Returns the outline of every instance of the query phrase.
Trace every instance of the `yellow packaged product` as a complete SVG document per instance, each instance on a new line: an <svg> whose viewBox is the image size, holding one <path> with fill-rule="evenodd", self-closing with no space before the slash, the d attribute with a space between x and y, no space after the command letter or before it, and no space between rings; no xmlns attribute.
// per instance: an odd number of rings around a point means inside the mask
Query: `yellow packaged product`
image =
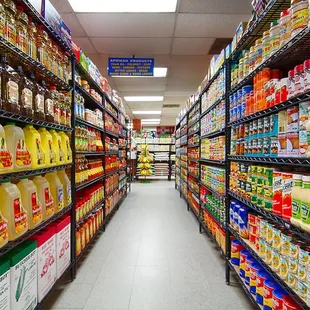
<svg viewBox="0 0 310 310"><path fill-rule="evenodd" d="M33 126L34 125L28 125L22 130L24 131L26 144L31 154L32 162L32 168L37 169L46 167L46 156L44 151L42 147L41 137L39 133Z"/></svg>
<svg viewBox="0 0 310 310"><path fill-rule="evenodd" d="M42 221L43 220L42 209L38 196L37 189L33 181L29 180L26 176L18 182L17 186L21 193L21 196L23 205L27 212L28 216L28 225L29 229L32 229L39 225Z"/></svg>
<svg viewBox="0 0 310 310"><path fill-rule="evenodd" d="M55 206L53 197L52 197L49 183L44 177L40 176L36 176L32 180L36 187L37 188L38 198L41 205L42 211L43 220L47 220L48 219L55 214Z"/></svg>
<svg viewBox="0 0 310 310"><path fill-rule="evenodd" d="M64 152L64 155L65 163L68 164L72 163L72 151L70 145L70 140L68 136L62 131L58 132L59 136L60 135L62 143L62 148Z"/></svg>
<svg viewBox="0 0 310 310"><path fill-rule="evenodd" d="M21 198L21 194L17 186L9 181L4 181L0 187L0 201L1 199L0 210L1 214L8 220L9 234L9 241L12 241L24 234L28 229L28 220L27 211L23 207Z"/></svg>
<svg viewBox="0 0 310 310"><path fill-rule="evenodd" d="M56 153L53 144L53 140L52 136L47 130L47 129L42 127L38 130L40 134L41 137L42 147L45 153L46 159L46 165L47 167L51 167L56 165Z"/></svg>
<svg viewBox="0 0 310 310"><path fill-rule="evenodd" d="M56 164L59 165L63 165L66 163L65 160L63 145L61 136L54 130L49 130L50 134L52 135L53 145L56 155Z"/></svg>
<svg viewBox="0 0 310 310"><path fill-rule="evenodd" d="M60 181L56 173L47 173L45 176L46 179L49 183L51 191L51 194L54 200L55 206L56 206L55 211L56 213L60 211L64 208L64 193L63 186Z"/></svg>
<svg viewBox="0 0 310 310"><path fill-rule="evenodd" d="M6 141L7 143L8 150L12 153L13 157L13 171L17 171L21 170L30 169L32 162L31 156L27 148L25 140L25 136L23 130L19 127L15 126L15 123L9 122L5 127L4 125L5 136L11 138Z"/></svg>
<svg viewBox="0 0 310 310"><path fill-rule="evenodd" d="M57 172L57 176L58 176L60 181L63 186L64 192L64 206L66 207L70 205L72 201L71 184L71 183L65 171L66 170L61 170Z"/></svg>

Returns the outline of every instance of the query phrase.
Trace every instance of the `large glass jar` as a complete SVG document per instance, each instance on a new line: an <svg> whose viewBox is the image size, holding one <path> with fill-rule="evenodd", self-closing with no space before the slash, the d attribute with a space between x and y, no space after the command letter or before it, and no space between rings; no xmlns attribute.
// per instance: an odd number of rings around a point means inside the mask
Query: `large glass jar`
<svg viewBox="0 0 310 310"><path fill-rule="evenodd" d="M279 49L280 45L280 29L279 20L276 20L271 23L270 32L270 55L273 55Z"/></svg>
<svg viewBox="0 0 310 310"><path fill-rule="evenodd" d="M39 25L38 27L37 40L37 50L38 56L37 54L38 60L39 62L45 66L47 66L48 58L48 46L47 48L48 35L44 29L44 27L43 25Z"/></svg>
<svg viewBox="0 0 310 310"><path fill-rule="evenodd" d="M65 97L63 93L60 93L59 96L59 102L60 118L60 124L65 125L66 125L66 119L65 102Z"/></svg>
<svg viewBox="0 0 310 310"><path fill-rule="evenodd" d="M1 37L5 37L5 19L6 21L5 17L6 13L5 15L5 8L2 2L0 2L0 35Z"/></svg>
<svg viewBox="0 0 310 310"><path fill-rule="evenodd" d="M67 84L69 81L69 71L68 73L69 65L69 60L67 56L65 55L64 55L62 63L63 72L64 76L63 75L63 79Z"/></svg>
<svg viewBox="0 0 310 310"><path fill-rule="evenodd" d="M64 72L63 68L62 63L63 54L61 50L58 48L57 53L57 59L58 73L58 77L62 80L64 80Z"/></svg>
<svg viewBox="0 0 310 310"><path fill-rule="evenodd" d="M54 100L54 123L59 124L60 124L60 118L59 101L59 93L56 88L55 86L50 86L50 88L49 88Z"/></svg>
<svg viewBox="0 0 310 310"><path fill-rule="evenodd" d="M257 39L255 42L255 67L258 67L262 62L262 39Z"/></svg>
<svg viewBox="0 0 310 310"><path fill-rule="evenodd" d="M29 20L27 14L23 11L23 7L18 6L17 8L16 21L16 46L21 50L26 53L28 52L28 28L27 28Z"/></svg>
<svg viewBox="0 0 310 310"><path fill-rule="evenodd" d="M15 113L20 113L19 94L19 76L17 72L11 67L10 67L7 62L5 57L4 60L4 67L2 75L2 84L3 106L4 110Z"/></svg>
<svg viewBox="0 0 310 310"><path fill-rule="evenodd" d="M45 94L45 90L44 86L43 86L38 83L35 84L34 99L34 117L37 119L41 120L45 120L44 98Z"/></svg>
<svg viewBox="0 0 310 310"><path fill-rule="evenodd" d="M66 126L71 127L71 97L67 94L65 98L66 115Z"/></svg>
<svg viewBox="0 0 310 310"><path fill-rule="evenodd" d="M21 113L24 116L28 117L32 117L34 116L33 105L33 99L34 83L29 79L25 75L21 66L19 66L18 69L18 73L20 77L19 84L20 99Z"/></svg>
<svg viewBox="0 0 310 310"><path fill-rule="evenodd" d="M51 70L57 77L59 73L58 64L58 58L57 60L58 54L58 47L53 41L52 46L52 52L51 54L52 68Z"/></svg>
<svg viewBox="0 0 310 310"><path fill-rule="evenodd" d="M280 47L281 47L289 41L291 37L291 14L290 9L287 9L281 12L280 21Z"/></svg>
<svg viewBox="0 0 310 310"><path fill-rule="evenodd" d="M15 3L11 0L5 0L4 4L5 8L5 21L6 19L5 26L5 38L11 43L15 45L16 45L16 22L15 18L16 12L16 7Z"/></svg>
<svg viewBox="0 0 310 310"><path fill-rule="evenodd" d="M44 104L45 116L45 120L49 122L54 123L54 97L55 93L51 92L44 84L45 88Z"/></svg>
<svg viewBox="0 0 310 310"><path fill-rule="evenodd" d="M243 75L245 77L250 73L249 60L249 52L245 52L244 57Z"/></svg>
<svg viewBox="0 0 310 310"><path fill-rule="evenodd" d="M264 62L269 56L270 54L270 34L269 30L268 30L263 33L262 44L262 58Z"/></svg>
<svg viewBox="0 0 310 310"><path fill-rule="evenodd" d="M37 28L34 22L32 22L32 18L30 17L28 17L29 22L28 25L28 52L27 50L28 55L34 59L35 60L37 60L37 41L36 43L37 37Z"/></svg>
<svg viewBox="0 0 310 310"><path fill-rule="evenodd" d="M53 48L52 41L48 38L46 46L47 46L47 52L46 54L47 58L45 59L44 64L48 70L52 71L53 63Z"/></svg>

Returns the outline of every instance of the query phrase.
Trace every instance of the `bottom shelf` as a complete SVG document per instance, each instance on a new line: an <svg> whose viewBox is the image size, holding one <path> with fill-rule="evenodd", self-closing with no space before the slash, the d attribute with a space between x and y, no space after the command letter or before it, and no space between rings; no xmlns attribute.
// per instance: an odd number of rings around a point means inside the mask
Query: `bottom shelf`
<svg viewBox="0 0 310 310"><path fill-rule="evenodd" d="M250 292L245 282L240 276L239 274L240 268L232 264L230 260L227 261L227 262L231 271L233 272L237 280L240 284L248 297L251 301L255 308L259 310L263 310L263 306L259 305L256 301L256 299L255 295Z"/></svg>

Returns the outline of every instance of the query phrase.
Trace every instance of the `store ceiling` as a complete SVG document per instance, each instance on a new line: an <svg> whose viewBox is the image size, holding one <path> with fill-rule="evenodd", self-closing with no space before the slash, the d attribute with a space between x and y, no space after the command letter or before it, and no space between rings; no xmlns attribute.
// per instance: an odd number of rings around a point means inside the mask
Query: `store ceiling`
<svg viewBox="0 0 310 310"><path fill-rule="evenodd" d="M213 55L207 55L216 38L232 38L240 21L248 21L251 11L251 5L249 0L178 0L177 13L74 13L67 0L52 0L52 2L72 31L73 38L76 42L97 66L103 75L107 77L107 66L109 57L154 57L156 67L168 67L167 78L108 78L111 85L122 97L127 96L164 96L164 102L124 102L128 114L131 118L154 118L154 115L139 115L135 117L130 111L139 110L162 110L161 121L160 125L174 125L176 117L190 95L194 93L207 73L209 61ZM179 108L163 108L167 104L180 104Z"/></svg>

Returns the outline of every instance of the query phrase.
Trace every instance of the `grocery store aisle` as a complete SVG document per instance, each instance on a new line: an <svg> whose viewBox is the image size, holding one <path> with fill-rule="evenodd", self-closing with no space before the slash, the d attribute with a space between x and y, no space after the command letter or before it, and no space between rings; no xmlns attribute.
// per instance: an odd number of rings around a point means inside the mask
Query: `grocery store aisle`
<svg viewBox="0 0 310 310"><path fill-rule="evenodd" d="M79 268L76 280L69 285L64 286L55 292L46 305L46 309L129 310L196 310L253 309L241 288L236 285L226 286L224 278L224 262L212 243L205 234L199 234L197 221L193 215L187 211L184 200L179 198L179 192L174 189L174 182L160 182L147 184L133 183L132 191L108 226L106 232L100 237L91 251L84 259Z"/></svg>

